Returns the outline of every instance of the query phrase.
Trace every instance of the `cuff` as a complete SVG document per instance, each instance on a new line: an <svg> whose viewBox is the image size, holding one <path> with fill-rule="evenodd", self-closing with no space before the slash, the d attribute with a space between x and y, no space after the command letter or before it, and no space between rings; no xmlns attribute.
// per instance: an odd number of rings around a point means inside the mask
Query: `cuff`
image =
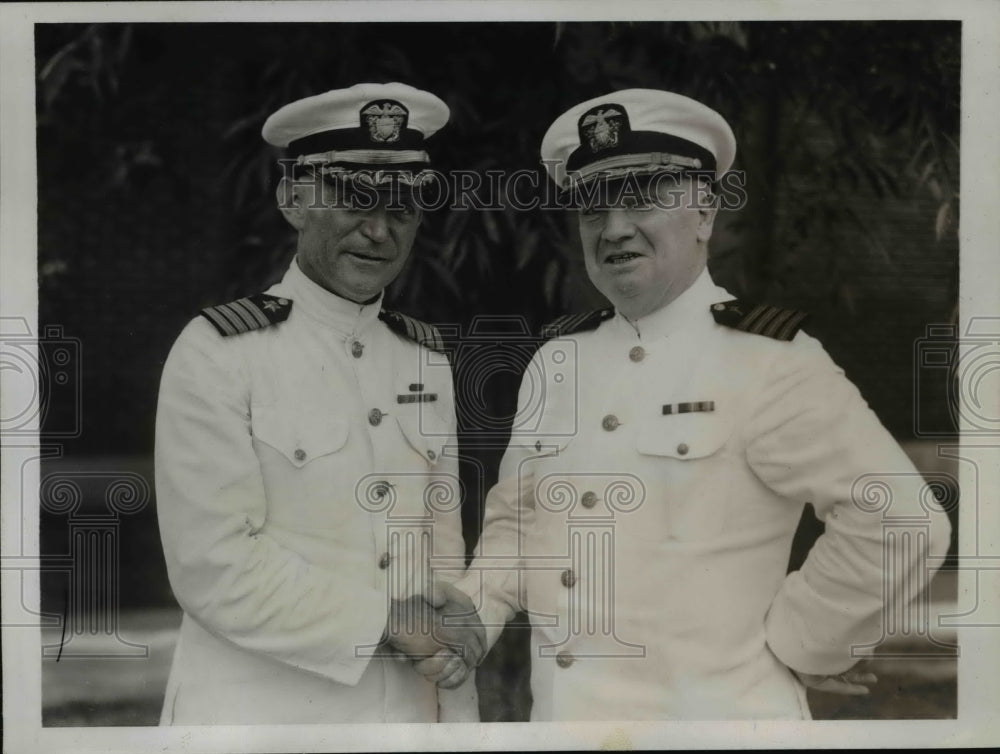
<svg viewBox="0 0 1000 754"><path fill-rule="evenodd" d="M513 614L505 602L490 598L484 586L482 572L477 570L466 573L461 579L455 581L453 585L468 595L476 607L477 613L484 627L486 635L486 651L489 652L498 639L507 621Z"/></svg>
<svg viewBox="0 0 1000 754"><path fill-rule="evenodd" d="M800 612L793 607L786 591L794 589L797 580L801 579L801 574L797 572L788 576L785 583L772 604L765 619L765 637L767 645L776 657L789 668L803 673L821 675L833 675L846 671L855 665L860 658L851 657L850 649L831 636L828 642L815 635L816 627L807 623Z"/></svg>

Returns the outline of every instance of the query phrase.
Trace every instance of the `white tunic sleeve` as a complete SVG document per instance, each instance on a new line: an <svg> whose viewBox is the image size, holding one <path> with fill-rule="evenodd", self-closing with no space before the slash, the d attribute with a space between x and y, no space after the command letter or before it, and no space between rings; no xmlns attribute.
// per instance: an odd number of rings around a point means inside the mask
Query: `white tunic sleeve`
<svg viewBox="0 0 1000 754"><path fill-rule="evenodd" d="M456 584L473 598L486 631L488 649L495 644L507 622L526 607L523 576L524 533L531 527L534 507L533 476L524 460L529 454L512 439L501 461L497 482L487 494L481 535L475 550L475 557L465 577ZM523 415L531 395L532 385L524 379L519 390L517 417Z"/></svg>
<svg viewBox="0 0 1000 754"><path fill-rule="evenodd" d="M899 601L912 597L912 585L927 583L928 555L943 556L948 548L950 525L946 515L927 501L924 480L857 391L813 338L800 334L793 343L781 348L755 404L746 431L747 461L763 483L788 500L811 503L826 527L799 571L789 574L771 605L766 621L767 641L773 652L789 667L805 673L830 674L844 671L857 661L850 648L879 641L884 610L900 610ZM888 536L896 520L923 522L906 549L900 539Z"/></svg>

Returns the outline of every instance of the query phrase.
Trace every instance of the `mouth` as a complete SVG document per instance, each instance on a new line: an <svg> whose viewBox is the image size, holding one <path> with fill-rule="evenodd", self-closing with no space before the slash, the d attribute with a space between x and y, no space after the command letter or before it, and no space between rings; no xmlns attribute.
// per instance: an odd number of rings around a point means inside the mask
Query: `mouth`
<svg viewBox="0 0 1000 754"><path fill-rule="evenodd" d="M347 254L357 260L369 263L385 263L391 260L384 257L379 256L362 252L348 251Z"/></svg>
<svg viewBox="0 0 1000 754"><path fill-rule="evenodd" d="M641 257L641 255L633 252L618 252L606 256L603 261L604 264L617 265L623 265Z"/></svg>

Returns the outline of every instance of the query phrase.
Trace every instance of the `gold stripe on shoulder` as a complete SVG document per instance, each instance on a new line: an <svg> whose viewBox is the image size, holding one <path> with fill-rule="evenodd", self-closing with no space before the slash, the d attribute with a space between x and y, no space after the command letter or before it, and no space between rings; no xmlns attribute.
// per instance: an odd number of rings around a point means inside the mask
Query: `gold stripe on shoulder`
<svg viewBox="0 0 1000 754"><path fill-rule="evenodd" d="M206 318L222 336L227 337L244 333L278 324L288 319L292 306L292 300L266 294L256 294L232 302L202 309L199 313Z"/></svg>
<svg viewBox="0 0 1000 754"><path fill-rule="evenodd" d="M578 314L564 315L543 326L540 331L541 337L550 339L596 329L602 322L614 315L614 309L607 308Z"/></svg>
<svg viewBox="0 0 1000 754"><path fill-rule="evenodd" d="M808 315L799 311L762 304L754 304L739 300L732 300L713 304L709 307L713 317L718 324L740 331L784 341L791 341Z"/></svg>
<svg viewBox="0 0 1000 754"><path fill-rule="evenodd" d="M446 349L443 338L435 326L396 311L384 310L379 313L379 318L395 333L429 349L444 353Z"/></svg>

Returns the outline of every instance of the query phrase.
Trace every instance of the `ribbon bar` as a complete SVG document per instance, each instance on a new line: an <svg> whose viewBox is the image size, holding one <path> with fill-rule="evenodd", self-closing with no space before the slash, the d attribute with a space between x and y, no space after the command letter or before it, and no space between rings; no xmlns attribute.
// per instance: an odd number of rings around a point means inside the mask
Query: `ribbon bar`
<svg viewBox="0 0 1000 754"><path fill-rule="evenodd" d="M403 394L397 395L397 402L400 404L404 404L422 402L433 402L437 400L437 393L420 393L418 394Z"/></svg>
<svg viewBox="0 0 1000 754"><path fill-rule="evenodd" d="M686 402L675 404L667 404L662 406L662 414L667 415L700 412L713 412L715 409L714 401L700 401L698 402Z"/></svg>

